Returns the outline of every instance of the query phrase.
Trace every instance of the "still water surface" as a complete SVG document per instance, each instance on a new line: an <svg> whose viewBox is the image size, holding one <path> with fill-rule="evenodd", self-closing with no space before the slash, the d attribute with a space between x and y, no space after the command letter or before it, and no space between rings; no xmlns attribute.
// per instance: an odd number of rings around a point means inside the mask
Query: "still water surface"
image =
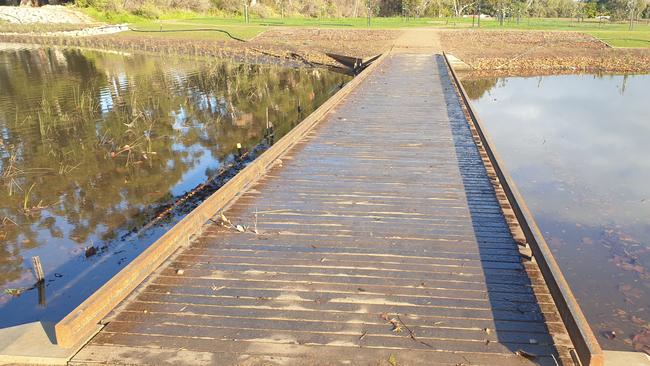
<svg viewBox="0 0 650 366"><path fill-rule="evenodd" d="M263 143L268 121L275 127L275 140L285 133L350 79L346 76L322 70L239 64L124 55L66 49L33 48L0 51L0 251L0 328L37 320L56 321L76 306L137 255L182 216L187 209L160 222L144 233L141 229L166 207L234 161L237 142L250 152ZM32 287L36 279L31 268L31 256L40 256L46 277L44 292Z"/></svg>
<svg viewBox="0 0 650 366"><path fill-rule="evenodd" d="M464 84L499 153L541 228L591 325L604 348L650 350L650 142L650 75L614 76L571 75L524 78L519 77L491 79L465 80Z"/></svg>

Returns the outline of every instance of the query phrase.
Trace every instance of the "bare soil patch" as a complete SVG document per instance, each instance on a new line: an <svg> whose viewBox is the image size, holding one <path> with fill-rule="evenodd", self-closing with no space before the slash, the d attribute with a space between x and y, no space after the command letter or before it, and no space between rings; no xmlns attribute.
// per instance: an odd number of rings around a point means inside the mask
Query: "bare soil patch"
<svg viewBox="0 0 650 366"><path fill-rule="evenodd" d="M620 49L612 48L592 36L576 32L558 31L554 32L538 31L496 31L476 30L442 31L440 37L444 49L465 61L478 73L488 73L492 75L535 75L555 73L600 72L650 72L650 49Z"/></svg>
<svg viewBox="0 0 650 366"><path fill-rule="evenodd" d="M335 61L326 56L325 52L330 52L363 58L387 51L401 32L399 31L355 30L313 29L303 28L283 28L270 30L250 41L195 39L191 38L191 33L185 38L181 37L167 38L152 33L124 33L87 37L48 37L36 35L0 35L0 41L9 42L34 43L49 45L86 47L134 52L139 51L166 54L228 58L241 61L271 63L296 63L336 65Z"/></svg>
<svg viewBox="0 0 650 366"><path fill-rule="evenodd" d="M283 28L266 31L249 43L255 47L293 52L305 55L311 59L323 62L330 62L323 58L325 52L341 54L364 58L372 56L386 51L402 33L401 31L383 30L370 30L356 29L352 30Z"/></svg>

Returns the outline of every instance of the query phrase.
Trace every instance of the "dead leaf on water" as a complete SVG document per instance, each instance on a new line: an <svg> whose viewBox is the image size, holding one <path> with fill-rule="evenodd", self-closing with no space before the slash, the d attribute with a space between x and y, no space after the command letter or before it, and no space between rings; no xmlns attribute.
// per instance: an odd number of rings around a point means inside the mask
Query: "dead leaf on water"
<svg viewBox="0 0 650 366"><path fill-rule="evenodd" d="M650 324L643 319L638 317L634 315L631 316L631 321L635 324L643 326L646 326L650 327Z"/></svg>
<svg viewBox="0 0 650 366"><path fill-rule="evenodd" d="M632 338L632 343L635 350L639 351L644 352L650 356L650 330L646 329L637 334Z"/></svg>
<svg viewBox="0 0 650 366"><path fill-rule="evenodd" d="M580 239L583 244L592 245L594 244L594 240L592 238L588 237L584 237Z"/></svg>
<svg viewBox="0 0 650 366"><path fill-rule="evenodd" d="M26 289L20 288L5 288L3 292L8 295L16 297L21 295L25 290Z"/></svg>

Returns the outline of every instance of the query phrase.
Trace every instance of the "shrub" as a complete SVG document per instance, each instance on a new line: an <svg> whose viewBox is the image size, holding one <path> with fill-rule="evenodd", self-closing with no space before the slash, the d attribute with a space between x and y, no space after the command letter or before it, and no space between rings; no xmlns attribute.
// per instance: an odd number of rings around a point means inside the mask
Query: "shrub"
<svg viewBox="0 0 650 366"><path fill-rule="evenodd" d="M171 0L169 4L170 8L185 9L197 12L204 12L208 10L211 6L211 0Z"/></svg>
<svg viewBox="0 0 650 366"><path fill-rule="evenodd" d="M121 0L106 0L104 6L104 11L111 13L120 13L123 11L122 2Z"/></svg>
<svg viewBox="0 0 650 366"><path fill-rule="evenodd" d="M211 0L212 8L222 10L228 13L242 13L243 9L243 5L242 1L238 0Z"/></svg>
<svg viewBox="0 0 650 366"><path fill-rule="evenodd" d="M275 12L269 7L263 4L258 3L258 4L249 8L249 12L250 16L260 18L270 18L274 16Z"/></svg>
<svg viewBox="0 0 650 366"><path fill-rule="evenodd" d="M146 2L148 3L145 3L134 11L133 10L133 14L139 16L150 19L158 19L162 14L161 10L155 5L150 2Z"/></svg>

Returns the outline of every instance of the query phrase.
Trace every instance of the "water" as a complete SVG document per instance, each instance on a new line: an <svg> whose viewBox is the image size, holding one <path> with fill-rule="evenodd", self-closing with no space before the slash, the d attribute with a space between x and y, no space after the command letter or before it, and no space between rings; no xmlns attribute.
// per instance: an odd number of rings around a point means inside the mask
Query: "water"
<svg viewBox="0 0 650 366"><path fill-rule="evenodd" d="M571 75L524 78L519 77L467 80L463 83L505 164L529 206L602 346L606 349L650 351L650 142L649 95L650 75L622 76Z"/></svg>
<svg viewBox="0 0 650 366"><path fill-rule="evenodd" d="M216 61L191 61L167 57L135 56L68 49L29 48L0 51L0 294L0 328L37 320L58 321L128 263L192 207L180 209L147 230L141 230L158 214L184 194L235 161L236 144L241 143L245 150L252 151L263 142L268 120L274 125L276 139L288 131L350 79L346 76L321 70L238 64ZM31 256L40 256L46 277L44 292L34 287L35 277L31 269Z"/></svg>

